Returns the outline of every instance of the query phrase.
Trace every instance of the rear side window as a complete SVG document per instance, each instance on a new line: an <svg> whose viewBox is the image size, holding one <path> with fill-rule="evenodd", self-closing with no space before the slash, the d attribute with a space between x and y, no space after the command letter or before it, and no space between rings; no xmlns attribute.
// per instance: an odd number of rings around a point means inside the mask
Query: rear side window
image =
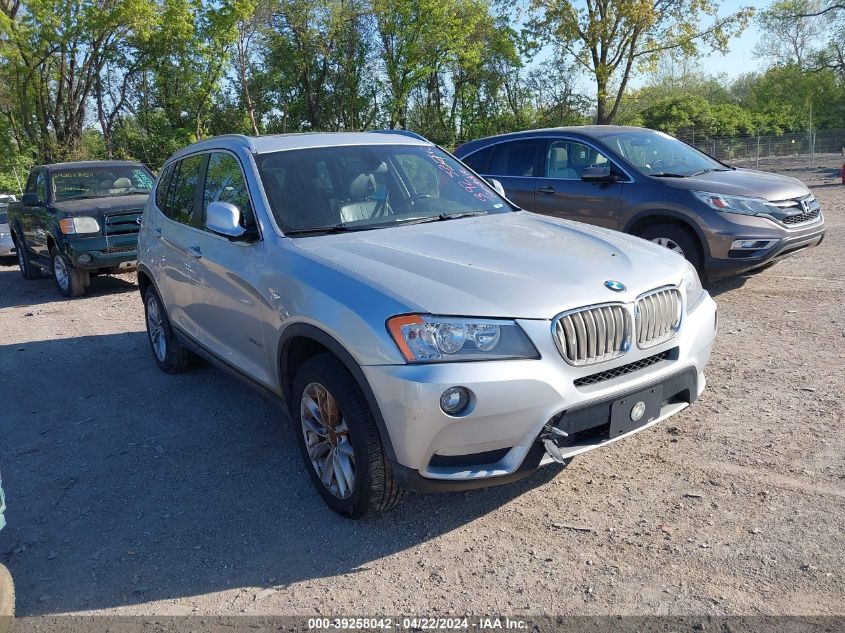
<svg viewBox="0 0 845 633"><path fill-rule="evenodd" d="M489 146L472 154L461 160L479 174L486 174L490 173L489 169L490 165L490 159L495 146Z"/></svg>
<svg viewBox="0 0 845 633"><path fill-rule="evenodd" d="M535 167L539 142L534 140L526 141L515 141L501 144L496 147L492 159L489 173L493 175L526 177L535 176Z"/></svg>
<svg viewBox="0 0 845 633"><path fill-rule="evenodd" d="M232 204L240 210L246 226L253 225L251 206L247 188L241 168L237 159L230 154L222 152L214 152L209 158L203 195L202 226L205 226L208 205L212 202L220 201Z"/></svg>
<svg viewBox="0 0 845 633"><path fill-rule="evenodd" d="M42 168L33 172L29 176L26 187L26 193L36 193L42 202L46 200L46 181L45 172Z"/></svg>
<svg viewBox="0 0 845 633"><path fill-rule="evenodd" d="M192 224L195 203L196 191L205 159L205 155L197 155L186 158L178 162L178 167L171 179L164 211L167 216L175 221L188 225Z"/></svg>

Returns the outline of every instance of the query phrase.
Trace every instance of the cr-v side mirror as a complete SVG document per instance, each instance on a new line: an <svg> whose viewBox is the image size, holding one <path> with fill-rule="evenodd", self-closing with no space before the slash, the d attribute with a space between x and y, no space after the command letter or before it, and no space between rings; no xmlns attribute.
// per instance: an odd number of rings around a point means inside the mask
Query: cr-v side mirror
<svg viewBox="0 0 845 633"><path fill-rule="evenodd" d="M611 173L610 167L606 166L591 166L583 169L581 176L581 179L585 181L606 181L614 179Z"/></svg>
<svg viewBox="0 0 845 633"><path fill-rule="evenodd" d="M241 212L238 207L230 203L217 201L209 204L207 208L206 226L209 230L220 235L231 238L239 238L245 235L248 231L241 225Z"/></svg>
<svg viewBox="0 0 845 633"><path fill-rule="evenodd" d="M40 202L39 196L35 193L24 193L22 197L21 201L24 206L39 206Z"/></svg>
<svg viewBox="0 0 845 633"><path fill-rule="evenodd" d="M501 182L496 179L488 179L488 182L493 189L500 195L505 198L506 194L504 188Z"/></svg>

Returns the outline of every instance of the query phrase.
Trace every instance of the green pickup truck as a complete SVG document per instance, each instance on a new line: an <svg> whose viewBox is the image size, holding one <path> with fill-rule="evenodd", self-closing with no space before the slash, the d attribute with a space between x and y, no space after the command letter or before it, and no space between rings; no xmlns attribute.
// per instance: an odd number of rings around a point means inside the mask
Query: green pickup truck
<svg viewBox="0 0 845 633"><path fill-rule="evenodd" d="M81 296L86 292L92 275L132 271L136 265L139 222L155 179L151 172L140 163L124 161L89 161L85 162L61 163L33 167L28 178L25 192L20 201L11 203L8 209L9 229L16 248L21 273L25 279L35 279L43 273L51 274L60 293L69 297Z"/></svg>

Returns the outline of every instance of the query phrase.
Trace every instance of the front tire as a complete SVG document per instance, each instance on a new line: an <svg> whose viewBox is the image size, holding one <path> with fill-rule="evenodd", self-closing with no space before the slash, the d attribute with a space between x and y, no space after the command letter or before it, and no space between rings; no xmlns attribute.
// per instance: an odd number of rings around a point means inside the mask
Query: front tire
<svg viewBox="0 0 845 633"><path fill-rule="evenodd" d="M405 497L406 491L398 485L389 461L386 457L372 411L355 379L337 358L329 354L322 354L307 360L299 369L294 380L291 403L291 413L300 450L311 480L326 503L337 513L348 518L358 518L380 514L397 504Z"/></svg>
<svg viewBox="0 0 845 633"><path fill-rule="evenodd" d="M8 569L2 564L0 564L0 629L2 629L3 623L2 618L11 617L15 616L15 590L12 577Z"/></svg>
<svg viewBox="0 0 845 633"><path fill-rule="evenodd" d="M90 277L87 271L73 267L55 246L50 252L51 258L53 275L56 286L59 292L66 297L79 297L85 294L90 283Z"/></svg>
<svg viewBox="0 0 845 633"><path fill-rule="evenodd" d="M22 277L27 280L33 280L39 278L41 275L41 270L32 263L25 245L18 240L15 240L18 264Z"/></svg>
<svg viewBox="0 0 845 633"><path fill-rule="evenodd" d="M166 373L181 373L190 367L193 354L179 342L173 332L169 319L161 301L155 290L150 286L144 295L145 319L149 341L154 359L159 368Z"/></svg>
<svg viewBox="0 0 845 633"><path fill-rule="evenodd" d="M639 233L639 237L656 243L686 258L696 269L702 279L704 278L702 250L699 240L690 230L676 223L666 222L648 226Z"/></svg>

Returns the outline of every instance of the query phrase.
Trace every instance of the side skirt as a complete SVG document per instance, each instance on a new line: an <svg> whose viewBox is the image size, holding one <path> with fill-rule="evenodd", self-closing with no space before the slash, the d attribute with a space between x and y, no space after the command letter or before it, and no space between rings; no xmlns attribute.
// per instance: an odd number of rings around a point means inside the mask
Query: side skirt
<svg viewBox="0 0 845 633"><path fill-rule="evenodd" d="M284 398L269 388L253 379L211 351L174 325L171 326L180 343L197 355L218 368L236 378L256 391L266 399L275 404L284 407L285 412L288 411Z"/></svg>

